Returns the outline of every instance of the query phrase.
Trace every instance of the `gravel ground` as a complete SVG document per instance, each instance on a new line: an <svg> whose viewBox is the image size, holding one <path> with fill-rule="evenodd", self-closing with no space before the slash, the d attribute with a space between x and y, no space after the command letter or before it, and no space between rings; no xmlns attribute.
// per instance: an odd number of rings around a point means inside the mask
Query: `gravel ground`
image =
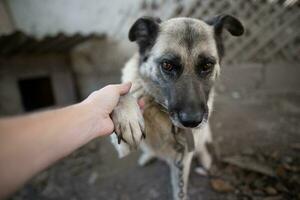
<svg viewBox="0 0 300 200"><path fill-rule="evenodd" d="M212 127L215 141L221 159L226 156L250 154L256 157L262 155L266 157L274 156L270 162L275 168L282 164L281 160L288 161L295 169L292 174L296 176L296 180L292 184L286 184L280 177L284 172L277 170L275 179L259 173L222 163L220 168L216 168L210 177L201 176L192 171L190 179L188 192L191 200L204 199L208 200L221 199L262 199L266 200L285 199L300 199L299 194L287 195L300 189L299 178L299 150L296 145L300 143L300 94L295 92L290 94L282 93L273 93L266 91L260 91L250 96L233 93L229 94L222 93L218 95L212 120ZM12 200L22 199L39 200L94 200L98 199L121 200L151 200L157 199L164 200L171 199L171 190L168 167L161 161L154 162L145 167L139 167L136 162L140 152L134 153L124 159L119 160L115 151L109 142L108 138L93 141L70 156L60 161L54 166L38 175L13 196ZM275 186L270 189L264 182L275 184L283 184L285 188L285 193ZM252 184L257 180L262 180L263 184ZM248 187L248 193L244 191L242 183ZM246 178L249 174L255 178ZM246 184L247 180L253 183ZM221 183L216 180L221 178Z"/></svg>

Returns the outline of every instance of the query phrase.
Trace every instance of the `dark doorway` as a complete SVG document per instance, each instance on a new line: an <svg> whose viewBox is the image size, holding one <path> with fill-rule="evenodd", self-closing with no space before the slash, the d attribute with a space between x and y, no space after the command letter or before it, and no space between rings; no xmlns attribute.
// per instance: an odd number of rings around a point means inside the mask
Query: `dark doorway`
<svg viewBox="0 0 300 200"><path fill-rule="evenodd" d="M42 76L44 77L40 77L25 79L19 80L18 83L19 88L21 95L23 106L25 111L32 111L38 109L55 105L55 103L51 81L50 77L46 76Z"/></svg>

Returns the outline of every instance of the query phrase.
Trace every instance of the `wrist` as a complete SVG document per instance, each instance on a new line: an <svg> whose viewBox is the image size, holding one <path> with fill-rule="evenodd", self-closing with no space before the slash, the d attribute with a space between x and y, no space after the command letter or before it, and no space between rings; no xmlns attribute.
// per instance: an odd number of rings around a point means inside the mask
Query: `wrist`
<svg viewBox="0 0 300 200"><path fill-rule="evenodd" d="M87 134L93 139L100 136L108 134L110 130L107 130L107 123L109 116L105 116L105 115L101 109L98 104L96 104L92 101L84 101L74 105L79 108L81 114L84 121L85 128L87 132L85 133Z"/></svg>

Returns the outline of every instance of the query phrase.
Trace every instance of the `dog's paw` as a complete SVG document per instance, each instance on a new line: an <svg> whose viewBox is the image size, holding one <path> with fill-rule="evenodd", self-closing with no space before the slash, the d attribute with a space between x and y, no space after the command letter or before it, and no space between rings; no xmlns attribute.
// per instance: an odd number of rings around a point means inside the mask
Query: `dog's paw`
<svg viewBox="0 0 300 200"><path fill-rule="evenodd" d="M208 176L208 171L202 167L198 166L199 167L196 167L194 171L199 175L204 176Z"/></svg>
<svg viewBox="0 0 300 200"><path fill-rule="evenodd" d="M130 153L130 149L129 145L123 142L118 144L118 138L116 134L112 134L111 137L110 135L111 141L118 153L119 158L122 158L126 156Z"/></svg>
<svg viewBox="0 0 300 200"><path fill-rule="evenodd" d="M204 169L209 170L212 164L212 158L209 152L207 151L203 151L201 154L200 159L201 163L204 168Z"/></svg>
<svg viewBox="0 0 300 200"><path fill-rule="evenodd" d="M112 119L114 123L115 128L115 132L117 136L118 140L118 143L124 142L129 145L130 148L132 148L136 149L139 145L140 141L146 137L144 130L145 129L143 116L135 98L130 95L121 96L118 104L115 108L112 113Z"/></svg>

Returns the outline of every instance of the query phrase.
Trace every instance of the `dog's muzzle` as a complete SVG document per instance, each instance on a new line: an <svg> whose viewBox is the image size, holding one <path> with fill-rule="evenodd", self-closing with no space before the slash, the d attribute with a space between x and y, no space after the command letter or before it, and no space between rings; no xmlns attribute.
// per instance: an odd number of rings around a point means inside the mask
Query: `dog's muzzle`
<svg viewBox="0 0 300 200"><path fill-rule="evenodd" d="M203 112L199 111L198 113L197 111L191 112L179 111L177 112L170 112L170 115L172 120L174 124L180 127L193 128L198 127L202 122L207 120L208 116L207 112Z"/></svg>

